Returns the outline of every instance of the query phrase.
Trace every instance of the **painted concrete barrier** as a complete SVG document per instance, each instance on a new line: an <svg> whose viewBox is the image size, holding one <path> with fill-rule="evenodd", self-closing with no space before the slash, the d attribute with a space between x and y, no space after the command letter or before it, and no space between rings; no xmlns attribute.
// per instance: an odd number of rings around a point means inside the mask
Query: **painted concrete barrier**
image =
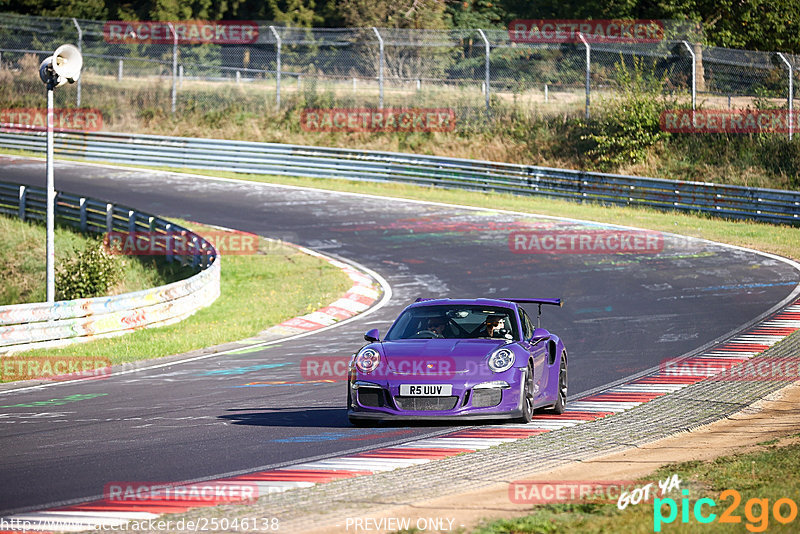
<svg viewBox="0 0 800 534"><path fill-rule="evenodd" d="M182 247L190 253L184 254L166 255L168 260L192 265L200 269L198 273L184 280L158 287L121 295L56 302L52 305L40 303L0 306L0 354L7 354L33 348L53 347L94 338L121 334L138 329L174 323L213 303L220 294L220 257L214 246L199 235L175 223L122 206L58 192L56 199L56 217L83 230L98 232L128 232L153 238L165 237L183 242ZM19 216L23 220L45 220L45 189L0 182L0 213Z"/></svg>

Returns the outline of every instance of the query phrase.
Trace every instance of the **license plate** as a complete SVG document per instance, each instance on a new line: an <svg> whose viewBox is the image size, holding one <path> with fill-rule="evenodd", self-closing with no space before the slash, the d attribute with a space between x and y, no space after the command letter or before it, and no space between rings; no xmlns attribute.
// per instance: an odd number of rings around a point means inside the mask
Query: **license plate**
<svg viewBox="0 0 800 534"><path fill-rule="evenodd" d="M403 384L400 387L400 396L452 396L452 384L425 384L421 385Z"/></svg>

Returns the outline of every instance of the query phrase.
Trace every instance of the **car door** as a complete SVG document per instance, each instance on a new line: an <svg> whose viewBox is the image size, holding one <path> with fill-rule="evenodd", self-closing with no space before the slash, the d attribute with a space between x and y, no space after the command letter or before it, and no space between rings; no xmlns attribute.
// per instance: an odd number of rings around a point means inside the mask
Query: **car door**
<svg viewBox="0 0 800 534"><path fill-rule="evenodd" d="M547 358L547 345L545 341L540 341L535 344L530 343L534 328L528 315L524 309L520 308L520 315L524 342L524 346L528 351L533 362L534 372L534 396L536 400L540 399L546 390L547 374L546 370Z"/></svg>

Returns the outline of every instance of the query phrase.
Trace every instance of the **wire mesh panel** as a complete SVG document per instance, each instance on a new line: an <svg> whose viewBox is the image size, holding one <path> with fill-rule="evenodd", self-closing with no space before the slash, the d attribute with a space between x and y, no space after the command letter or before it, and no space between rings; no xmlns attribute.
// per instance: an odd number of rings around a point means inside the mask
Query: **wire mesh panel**
<svg viewBox="0 0 800 534"><path fill-rule="evenodd" d="M498 29L436 30L373 28L291 28L265 22L228 21L124 23L0 14L0 98L3 107L41 107L42 87L37 76L38 63L64 42L80 45L84 58L80 106L102 110L105 128L112 131L165 121L171 113L201 113L208 126L223 120L235 125L238 118L308 108L360 108L450 108L458 115L460 127L468 128L485 115L486 107L580 116L586 111L600 110L603 99L619 97L624 81L635 75L665 94L689 103L694 88L698 106L708 108L787 107L790 66L796 93L800 58L788 54L780 61L777 54L702 46L700 36L685 27L663 25L659 38L631 41L567 39L561 42L516 39L513 32ZM77 107L78 91L69 87L55 93L57 108ZM208 39L187 37L203 23L217 28L217 34ZM220 37L219 25L235 23L242 27L224 27Z"/></svg>

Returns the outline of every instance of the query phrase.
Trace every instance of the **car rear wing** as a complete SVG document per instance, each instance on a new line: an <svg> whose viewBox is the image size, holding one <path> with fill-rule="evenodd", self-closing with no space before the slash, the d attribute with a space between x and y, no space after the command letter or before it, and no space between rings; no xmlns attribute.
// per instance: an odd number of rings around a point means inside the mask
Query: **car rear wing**
<svg viewBox="0 0 800 534"><path fill-rule="evenodd" d="M537 328L541 328L542 305L553 305L561 307L563 306L563 302L561 298L551 299L523 298L502 298L498 300L503 300L520 304L538 304Z"/></svg>
<svg viewBox="0 0 800 534"><path fill-rule="evenodd" d="M561 307L563 306L563 302L561 298L551 299L529 298L501 298L497 300L501 300L518 303L530 303L539 304L540 306L544 304L549 305L553 305Z"/></svg>

